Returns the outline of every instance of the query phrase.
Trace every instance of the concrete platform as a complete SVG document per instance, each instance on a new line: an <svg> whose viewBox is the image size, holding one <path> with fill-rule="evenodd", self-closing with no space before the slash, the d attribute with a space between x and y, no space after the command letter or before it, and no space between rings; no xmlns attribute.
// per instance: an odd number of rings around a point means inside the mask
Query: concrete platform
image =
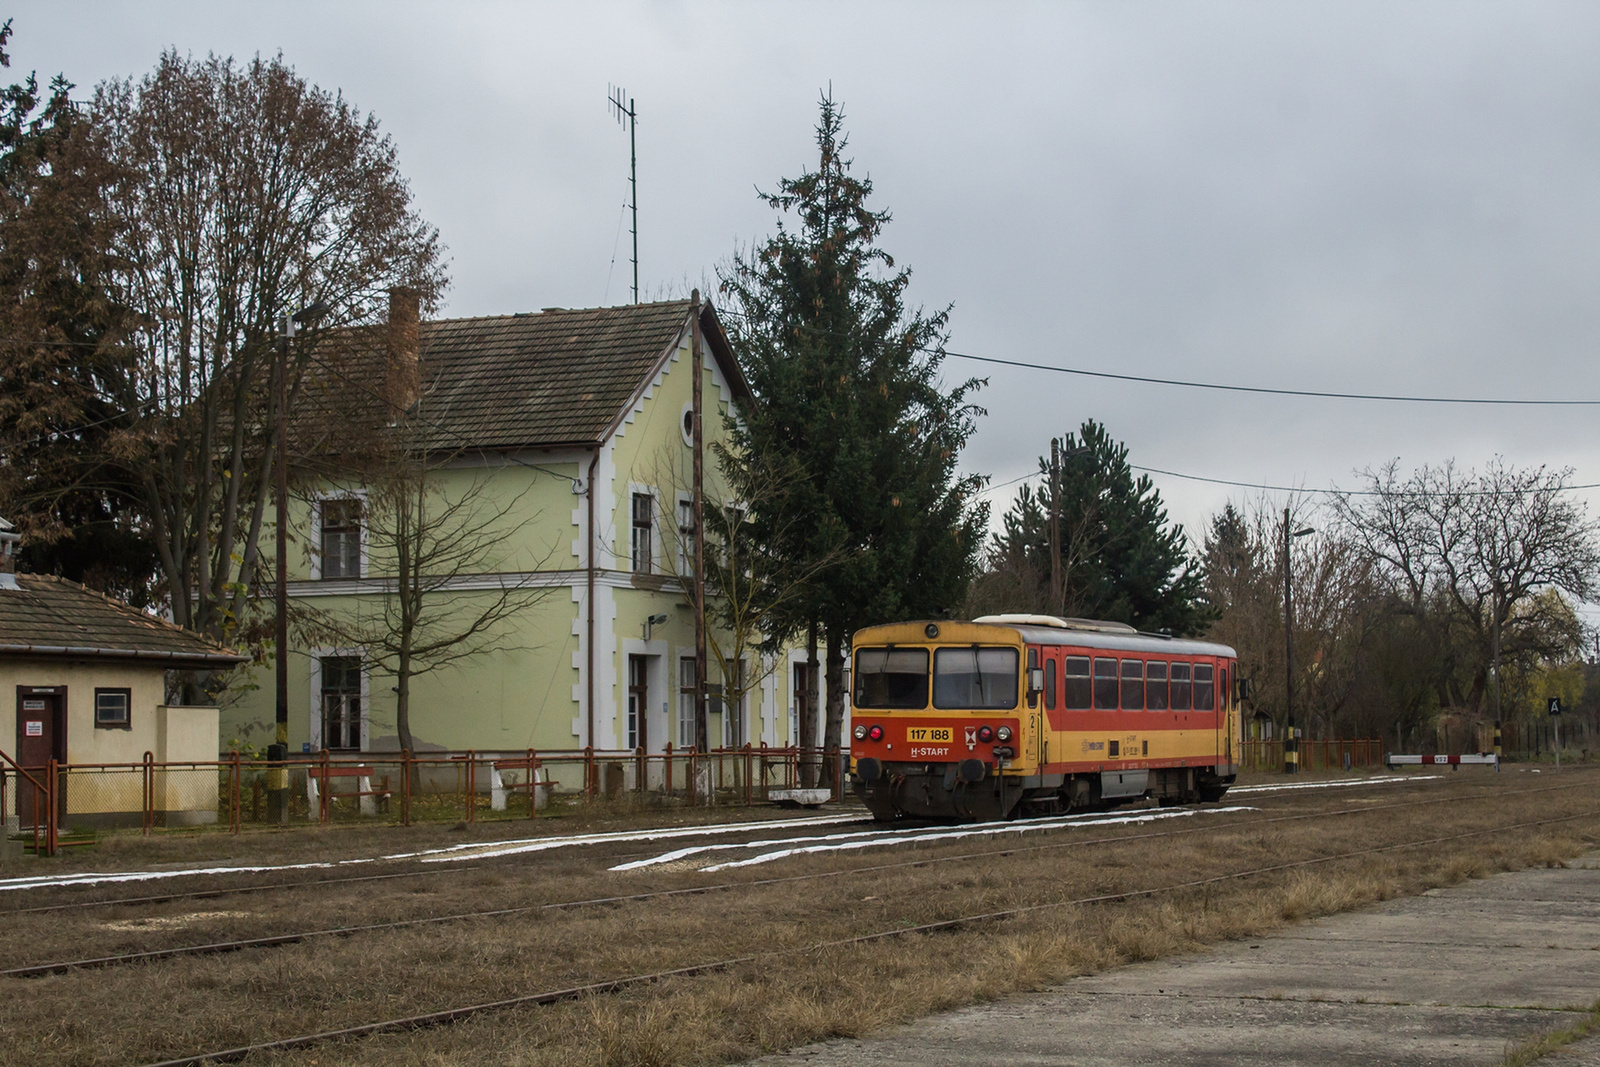
<svg viewBox="0 0 1600 1067"><path fill-rule="evenodd" d="M1045 1065L1120 1067L1127 1065L1381 1064L1410 1065L1497 1064L1509 1048L1542 1032L1574 1025L1600 996L1600 853L1592 853L1566 869L1537 869L1503 875L1306 924L1194 956L1138 965L1075 980L1052 990L934 1016L867 1039L828 1042L753 1061L766 1067ZM1552 1067L1600 1067L1600 1039L1589 1039L1550 1057Z"/></svg>

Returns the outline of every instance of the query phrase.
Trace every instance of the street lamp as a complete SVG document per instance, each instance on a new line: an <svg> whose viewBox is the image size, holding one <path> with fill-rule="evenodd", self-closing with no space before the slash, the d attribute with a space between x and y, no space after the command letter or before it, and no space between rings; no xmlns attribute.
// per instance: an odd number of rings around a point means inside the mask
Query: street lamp
<svg viewBox="0 0 1600 1067"><path fill-rule="evenodd" d="M1292 575L1290 561L1291 544L1293 539L1309 535L1315 532L1310 526L1291 532L1290 509L1285 506L1283 516L1283 561L1285 616L1286 680L1285 708L1286 712L1286 735L1284 748L1285 774L1295 774L1298 769L1298 752L1293 709L1293 642Z"/></svg>
<svg viewBox="0 0 1600 1067"><path fill-rule="evenodd" d="M284 763L288 756L287 595L286 565L287 547L287 379L291 339L299 327L314 321L330 310L326 303L320 301L284 317L283 326L279 334L275 389L276 423L276 470L275 505L276 585L275 743L268 748L269 770L269 818L280 823L288 822L288 771Z"/></svg>

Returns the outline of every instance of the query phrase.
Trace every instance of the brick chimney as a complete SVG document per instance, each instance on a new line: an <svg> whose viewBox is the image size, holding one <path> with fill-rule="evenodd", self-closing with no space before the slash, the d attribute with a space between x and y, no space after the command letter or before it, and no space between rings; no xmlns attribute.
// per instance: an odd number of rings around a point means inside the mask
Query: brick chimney
<svg viewBox="0 0 1600 1067"><path fill-rule="evenodd" d="M415 404L420 395L419 349L420 293L414 288L396 287L389 290L389 310L386 337L386 399L390 406L390 418L396 420Z"/></svg>

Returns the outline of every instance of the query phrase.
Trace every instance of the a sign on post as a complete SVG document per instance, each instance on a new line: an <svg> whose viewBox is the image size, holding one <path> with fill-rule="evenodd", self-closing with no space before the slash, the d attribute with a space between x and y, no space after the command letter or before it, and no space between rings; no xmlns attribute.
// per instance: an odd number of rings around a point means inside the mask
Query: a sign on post
<svg viewBox="0 0 1600 1067"><path fill-rule="evenodd" d="M1560 697L1550 697L1547 701L1547 708L1549 716L1560 716L1562 713L1562 706Z"/></svg>

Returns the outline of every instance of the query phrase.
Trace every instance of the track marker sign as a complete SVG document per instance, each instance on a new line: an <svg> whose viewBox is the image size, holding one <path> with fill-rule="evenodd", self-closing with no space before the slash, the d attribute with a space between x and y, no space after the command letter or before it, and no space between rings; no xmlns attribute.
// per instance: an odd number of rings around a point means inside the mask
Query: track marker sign
<svg viewBox="0 0 1600 1067"><path fill-rule="evenodd" d="M1547 700L1547 708L1549 716L1560 716L1562 713L1562 705L1560 697L1549 697Z"/></svg>

